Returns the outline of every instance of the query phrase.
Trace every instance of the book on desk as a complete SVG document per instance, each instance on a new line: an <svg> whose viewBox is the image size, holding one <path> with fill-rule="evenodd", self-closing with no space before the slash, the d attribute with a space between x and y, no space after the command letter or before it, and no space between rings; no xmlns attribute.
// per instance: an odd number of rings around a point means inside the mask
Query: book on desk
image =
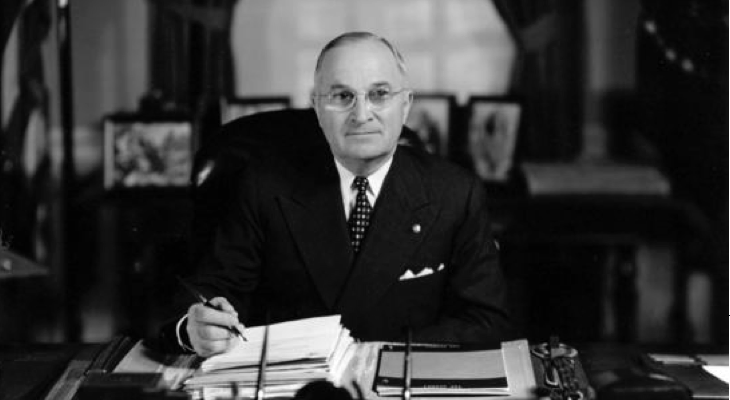
<svg viewBox="0 0 730 400"><path fill-rule="evenodd" d="M411 384L413 396L490 396L504 396L510 393L503 355L501 349L463 350L440 346L414 345L412 351L412 363L413 367ZM374 390L379 396L386 397L401 396L405 384L403 376L405 349L403 345L385 345L380 349L374 384Z"/></svg>

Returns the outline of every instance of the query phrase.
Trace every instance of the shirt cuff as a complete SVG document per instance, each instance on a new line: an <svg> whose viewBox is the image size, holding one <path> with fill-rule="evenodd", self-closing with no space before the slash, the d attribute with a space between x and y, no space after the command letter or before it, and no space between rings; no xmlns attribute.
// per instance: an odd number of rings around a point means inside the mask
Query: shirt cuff
<svg viewBox="0 0 730 400"><path fill-rule="evenodd" d="M180 330L185 328L185 325L187 321L187 314L180 318L177 323L175 330L177 338L177 342L180 347L185 351L195 353L195 351L192 347L190 343L189 337L185 331Z"/></svg>

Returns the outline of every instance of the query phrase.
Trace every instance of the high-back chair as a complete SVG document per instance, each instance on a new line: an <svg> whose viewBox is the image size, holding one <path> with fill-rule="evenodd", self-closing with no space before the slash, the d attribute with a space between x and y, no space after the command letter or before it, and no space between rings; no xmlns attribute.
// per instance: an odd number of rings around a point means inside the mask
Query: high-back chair
<svg viewBox="0 0 730 400"><path fill-rule="evenodd" d="M193 262L195 266L211 246L219 220L226 204L233 200L236 177L241 174L252 157L283 157L295 163L303 162L312 157L332 157L329 147L319 126L314 109L286 109L260 113L240 118L228 123L196 153L191 178L191 187L193 203L192 240ZM413 131L404 126L401 136L401 144L423 148L422 143Z"/></svg>

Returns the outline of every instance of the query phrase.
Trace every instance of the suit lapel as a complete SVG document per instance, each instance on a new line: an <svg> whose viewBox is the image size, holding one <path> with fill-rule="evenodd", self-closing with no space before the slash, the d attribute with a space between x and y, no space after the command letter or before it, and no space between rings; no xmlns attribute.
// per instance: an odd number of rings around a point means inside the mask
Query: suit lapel
<svg viewBox="0 0 730 400"><path fill-rule="evenodd" d="M422 240L427 234L436 217L436 210L429 200L422 175L409 154L399 150L396 154L394 160L376 204L370 227L367 233L361 252L357 258L340 303L340 309L350 311L365 310L379 300L393 283L397 282L405 264Z"/></svg>
<svg viewBox="0 0 730 400"><path fill-rule="evenodd" d="M353 256L349 240L339 185L339 178L333 163L303 175L297 181L297 188L290 197L280 197L280 204L299 251L326 305L332 310L341 292L348 275Z"/></svg>

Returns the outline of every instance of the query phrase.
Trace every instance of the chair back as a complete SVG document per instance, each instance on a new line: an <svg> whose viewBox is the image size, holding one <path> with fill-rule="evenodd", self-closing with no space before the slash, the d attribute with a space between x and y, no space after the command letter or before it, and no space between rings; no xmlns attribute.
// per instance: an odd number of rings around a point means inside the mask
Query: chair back
<svg viewBox="0 0 730 400"><path fill-rule="evenodd" d="M193 203L192 238L193 265L197 265L201 258L211 248L216 230L227 204L234 200L236 185L232 184L243 171L253 157L280 157L297 162L305 157L332 157L329 147L321 130L314 109L285 109L259 113L239 118L224 125L219 132L197 151L193 165L190 184ZM414 132L405 126L401 134L401 143L423 149L422 143Z"/></svg>

